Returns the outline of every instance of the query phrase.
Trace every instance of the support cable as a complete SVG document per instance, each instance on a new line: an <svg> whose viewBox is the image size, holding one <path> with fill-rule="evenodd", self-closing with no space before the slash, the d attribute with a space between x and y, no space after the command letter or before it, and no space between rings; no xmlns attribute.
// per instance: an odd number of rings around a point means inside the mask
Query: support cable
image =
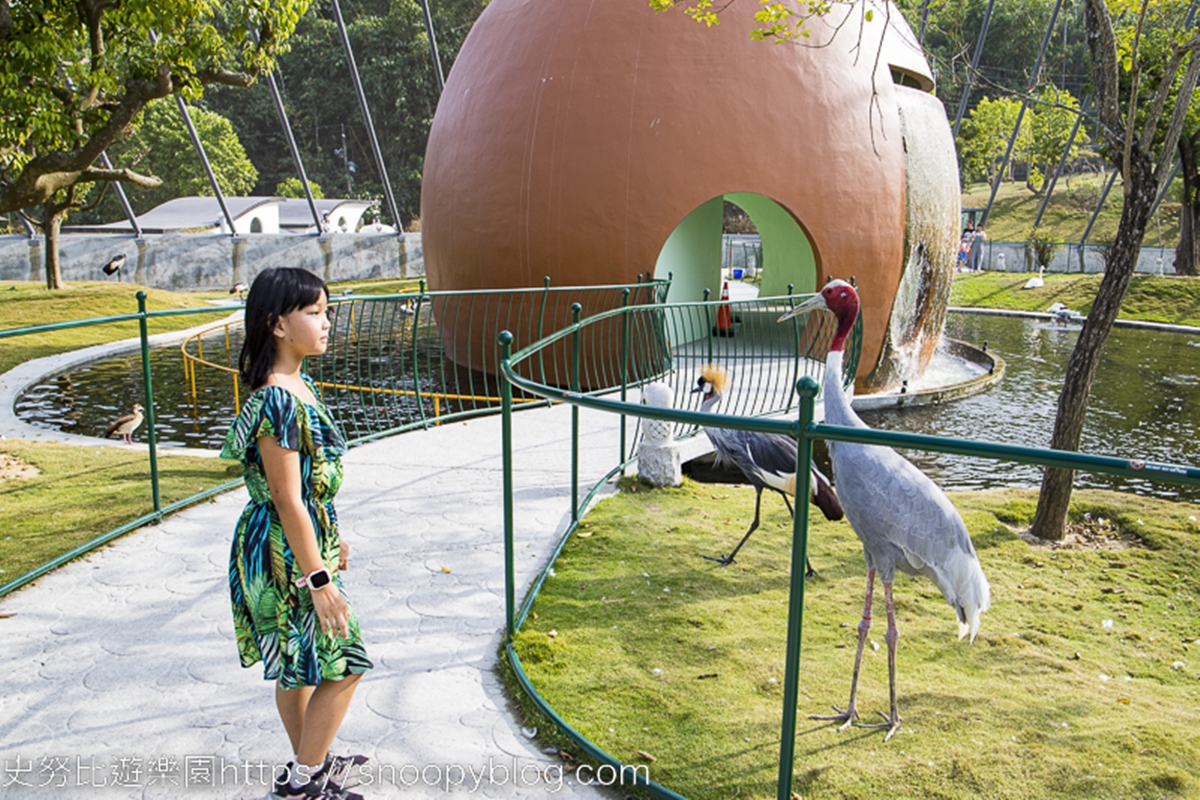
<svg viewBox="0 0 1200 800"><path fill-rule="evenodd" d="M331 0L332 9L343 46L363 117L370 145L383 186L386 201L397 232L402 231L402 223L388 177L386 169L362 86L360 77L338 0Z"/></svg>
<svg viewBox="0 0 1200 800"><path fill-rule="evenodd" d="M444 73L439 55L429 0L418 0L423 12L427 36L429 41L430 51L439 98L444 89Z"/></svg>
<svg viewBox="0 0 1200 800"><path fill-rule="evenodd" d="M1053 173L1046 185L1043 197L1040 204L1032 227L1035 229L1039 226L1058 178L1073 146L1079 129L1084 118L1091 100L1091 95L1087 94L1084 99L1079 109L1077 117L1062 153Z"/></svg>
<svg viewBox="0 0 1200 800"><path fill-rule="evenodd" d="M995 1L989 0L985 11L972 60L967 76L967 81L961 97L953 128L953 138L957 140L962 120L974 86L974 79L981 57Z"/></svg>
<svg viewBox="0 0 1200 800"><path fill-rule="evenodd" d="M979 225L985 225L993 205L999 187L1009 163L1011 155L1024 115L1029 103L1029 98L1039 81L1041 72L1041 67L1063 0L1057 0L1046 29L1030 80L1028 91L1022 101L1013 130L1010 135L1005 154L992 185L988 202L982 214Z"/></svg>
<svg viewBox="0 0 1200 800"><path fill-rule="evenodd" d="M276 63L276 69L266 75L267 82L272 95L278 117L292 156L297 175L302 184L318 235L324 234L323 222L317 209L310 185L281 96L275 76L275 72L279 70ZM250 30L257 47L259 43L259 32L251 25Z"/></svg>

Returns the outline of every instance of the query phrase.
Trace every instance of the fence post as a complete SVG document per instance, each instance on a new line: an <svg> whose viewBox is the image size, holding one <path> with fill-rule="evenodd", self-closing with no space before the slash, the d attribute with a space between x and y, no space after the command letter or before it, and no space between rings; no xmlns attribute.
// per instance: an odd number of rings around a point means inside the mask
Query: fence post
<svg viewBox="0 0 1200 800"><path fill-rule="evenodd" d="M161 518L162 507L159 477L157 463L154 401L150 363L146 309L146 293L138 290L136 297L138 304L140 344L141 348L147 429L148 437L149 461L154 512Z"/></svg>
<svg viewBox="0 0 1200 800"><path fill-rule="evenodd" d="M807 431L814 418L815 399L820 385L810 376L805 376L796 382L796 391L800 398L799 415L799 436L796 461L796 498L794 518L784 687L783 692L783 714L777 800L792 800L797 697L806 569L809 504L811 487L812 441Z"/></svg>
<svg viewBox="0 0 1200 800"><path fill-rule="evenodd" d="M622 308L625 309L622 318L621 374L621 401L626 403L627 397L629 350L629 310L630 290L626 287L622 292ZM623 412L620 416L620 452L621 476L625 475L625 463L627 459L626 423L628 419Z"/></svg>
<svg viewBox="0 0 1200 800"><path fill-rule="evenodd" d="M579 481L579 405L572 403L571 462L571 518L573 523L578 523L579 519L578 497ZM573 392L581 393L580 376L580 330L579 326L582 307L580 303L576 302L571 305L572 318L574 329L572 340L573 351L572 362L571 388Z"/></svg>
<svg viewBox="0 0 1200 800"><path fill-rule="evenodd" d="M713 342L711 310L707 304L710 296L710 289L706 287L703 291L703 295L705 322L705 337L707 345L707 354L706 363L713 363Z"/></svg>
<svg viewBox="0 0 1200 800"><path fill-rule="evenodd" d="M510 360L513 335L505 329L499 335L501 362L500 377L502 421L502 481L504 536L506 644L511 642L515 634L515 608L513 486L512 441L512 413L513 403L512 386L508 379L506 371Z"/></svg>
<svg viewBox="0 0 1200 800"><path fill-rule="evenodd" d="M427 426L428 422L421 397L421 389L418 338L421 312L425 294L425 282L423 278L419 283L419 293L414 308L412 320L412 361L414 392L414 398L423 425Z"/></svg>
<svg viewBox="0 0 1200 800"><path fill-rule="evenodd" d="M551 280L550 276L544 276L543 281L544 285L541 300L538 318L537 331L535 341L539 341L543 338L544 332L544 320L547 302L550 291L550 286ZM538 366L541 383L546 384L546 373L544 365L544 348L539 348L538 353Z"/></svg>

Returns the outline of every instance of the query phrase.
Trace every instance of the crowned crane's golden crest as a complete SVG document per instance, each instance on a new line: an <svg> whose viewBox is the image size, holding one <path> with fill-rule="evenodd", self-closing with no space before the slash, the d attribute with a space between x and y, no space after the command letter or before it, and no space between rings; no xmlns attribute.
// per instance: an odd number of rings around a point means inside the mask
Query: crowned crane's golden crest
<svg viewBox="0 0 1200 800"><path fill-rule="evenodd" d="M724 395L725 391L728 387L730 379L730 374L726 368L714 363L709 363L702 368L700 374L701 378L711 384L713 388L713 392L719 395Z"/></svg>

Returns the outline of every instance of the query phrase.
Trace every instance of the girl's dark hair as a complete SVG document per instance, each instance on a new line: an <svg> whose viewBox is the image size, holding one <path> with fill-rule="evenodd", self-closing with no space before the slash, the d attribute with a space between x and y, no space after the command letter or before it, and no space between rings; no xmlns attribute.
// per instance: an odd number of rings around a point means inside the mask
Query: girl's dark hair
<svg viewBox="0 0 1200 800"><path fill-rule="evenodd" d="M298 309L318 303L323 293L328 298L328 288L320 278L306 270L295 268L273 268L261 272L255 279L247 297L244 318L245 337L238 363L241 377L254 391L265 385L274 363L274 330L280 317Z"/></svg>

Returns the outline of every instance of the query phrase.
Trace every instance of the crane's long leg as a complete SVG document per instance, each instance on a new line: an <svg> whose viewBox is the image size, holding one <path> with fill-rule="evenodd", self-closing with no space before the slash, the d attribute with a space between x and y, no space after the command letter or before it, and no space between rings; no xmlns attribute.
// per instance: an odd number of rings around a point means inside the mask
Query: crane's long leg
<svg viewBox="0 0 1200 800"><path fill-rule="evenodd" d="M866 639L872 624L872 610L874 583L876 572L875 568L869 568L863 616L858 627L859 636L853 672L850 696L847 708L843 710L834 705L835 715L811 715L810 719L820 720L839 721L845 723L839 727L839 731L843 731L850 727L858 716L856 703L857 687ZM885 588L890 585L885 583Z"/></svg>
<svg viewBox="0 0 1200 800"><path fill-rule="evenodd" d="M753 521L741 540L731 553L727 556L723 555L719 557L704 556L706 559L715 561L723 567L733 563L735 555L741 548L760 524L760 511L762 488L756 486L756 498L755 515Z"/></svg>
<svg viewBox="0 0 1200 800"><path fill-rule="evenodd" d="M817 574L811 563L811 560L806 556L806 578L813 578ZM784 501L790 515L794 520L794 511L787 494L783 492L779 492Z"/></svg>
<svg viewBox="0 0 1200 800"><path fill-rule="evenodd" d="M885 592L888 621L888 630L885 638L888 646L890 704L890 716L879 712L884 719L884 723L870 724L860 724L858 727L888 729L884 742L888 741L897 731L902 720L898 712L898 706L895 677L896 667L896 654L898 638L898 630L895 620L895 612L892 591L892 583L884 580L883 584Z"/></svg>

